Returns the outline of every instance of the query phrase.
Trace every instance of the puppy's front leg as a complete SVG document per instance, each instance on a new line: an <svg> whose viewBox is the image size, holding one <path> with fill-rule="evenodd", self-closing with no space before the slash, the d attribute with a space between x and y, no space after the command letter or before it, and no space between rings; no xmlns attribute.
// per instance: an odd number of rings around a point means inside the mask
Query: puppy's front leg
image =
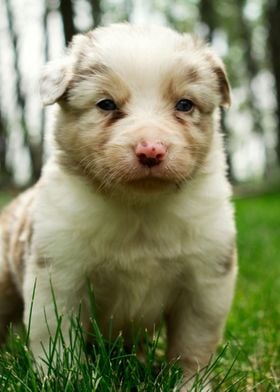
<svg viewBox="0 0 280 392"><path fill-rule="evenodd" d="M226 318L232 301L236 272L234 266L226 275L218 277L196 276L189 282L188 287L183 288L167 316L168 351L167 354L169 359L178 359L182 367L184 376L184 386L180 391L190 391L194 382L194 375L208 364L215 351L221 337ZM211 391L211 387L206 379L203 391Z"/></svg>
<svg viewBox="0 0 280 392"><path fill-rule="evenodd" d="M48 267L41 265L37 260L27 265L26 277L24 284L24 301L25 305L24 316L24 322L26 327L29 332L29 339L30 347L36 362L45 372L48 367L47 363L52 356L53 344L49 343L57 337L58 338L53 358L54 366L56 359L62 359L64 347L69 347L70 343L70 337L69 333L71 318L72 314L77 314L81 298L81 286L79 286L79 276L77 273L67 274L53 268L50 275ZM74 349L79 350L79 346Z"/></svg>

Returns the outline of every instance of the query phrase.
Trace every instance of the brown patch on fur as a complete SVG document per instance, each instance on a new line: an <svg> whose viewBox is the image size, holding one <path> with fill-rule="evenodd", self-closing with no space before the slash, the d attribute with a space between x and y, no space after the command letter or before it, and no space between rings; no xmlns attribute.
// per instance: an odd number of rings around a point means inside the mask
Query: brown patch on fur
<svg viewBox="0 0 280 392"><path fill-rule="evenodd" d="M233 244L230 251L228 256L224 261L222 264L224 272L225 276L226 275L232 271L235 267L237 264L237 250L236 245L234 242Z"/></svg>
<svg viewBox="0 0 280 392"><path fill-rule="evenodd" d="M90 66L81 70L78 67L78 62L74 71L72 79L69 82L66 90L63 95L59 98L58 102L63 105L64 102L68 102L70 98L70 93L73 88L79 83L92 77L98 75L102 75L108 73L108 68L104 65L99 63L93 64Z"/></svg>
<svg viewBox="0 0 280 392"><path fill-rule="evenodd" d="M108 115L108 116L105 127L108 128L109 128L116 122L121 119L125 117L126 114L122 111L120 110L116 110L114 111Z"/></svg>
<svg viewBox="0 0 280 392"><path fill-rule="evenodd" d="M218 59L217 61L213 55L209 53L205 53L206 60L210 63L212 70L212 72L215 74L218 81L219 89L220 94L222 98L221 102L221 106L225 107L230 106L231 102L230 86L228 78L222 62Z"/></svg>
<svg viewBox="0 0 280 392"><path fill-rule="evenodd" d="M32 235L31 210L33 203L34 187L30 190L25 192L4 209L0 216L0 264L1 268L0 273L0 342L4 342L7 332L7 328L10 322L16 322L22 319L23 309L23 302L19 293L21 290L23 279L25 263L26 257L30 250Z"/></svg>
<svg viewBox="0 0 280 392"><path fill-rule="evenodd" d="M213 70L214 72L217 76L220 88L220 91L222 98L221 106L229 106L231 103L231 99L229 83L228 79L224 70L220 67L214 67Z"/></svg>
<svg viewBox="0 0 280 392"><path fill-rule="evenodd" d="M50 264L50 262L48 258L44 257L39 257L38 259L37 257L36 263L38 267L43 269L44 268L48 267Z"/></svg>
<svg viewBox="0 0 280 392"><path fill-rule="evenodd" d="M176 85L173 80L174 79L169 79L163 87L162 90L163 94L163 98L167 103L172 105L175 111L175 106L179 99L185 98L178 92L178 89Z"/></svg>
<svg viewBox="0 0 280 392"><path fill-rule="evenodd" d="M197 94L193 94L192 87L194 85L197 83L201 83L203 80L198 70L195 70L191 67L189 71L187 70L183 73L176 77L176 73L174 73L173 77L166 81L165 85L162 88L162 95L164 100L169 105L171 104L174 109L177 102L182 99L190 99L194 103L194 107L191 111L186 113L182 113L182 115L190 115L197 107L202 114L211 114L214 108L214 107L211 103L204 101L199 98ZM181 122L182 118L181 116L176 115L176 119ZM199 93L199 88L197 85L196 89ZM190 90L190 92L187 91Z"/></svg>
<svg viewBox="0 0 280 392"><path fill-rule="evenodd" d="M16 271L18 271L22 281L24 265L25 257L24 257L26 253L30 248L31 241L33 232L30 215L29 214L28 206L27 204L26 209L23 213L15 230L14 234L12 238L10 249L13 256L13 260Z"/></svg>
<svg viewBox="0 0 280 392"><path fill-rule="evenodd" d="M196 161L201 162L202 158L203 155L203 158L205 154L204 151L202 151L201 147L197 145L196 140L191 134L190 132L186 132L185 135L185 137L187 141L187 148L192 158Z"/></svg>
<svg viewBox="0 0 280 392"><path fill-rule="evenodd" d="M108 117L108 123L110 114L104 112L104 119L100 126L100 133L98 137L98 140L93 143L90 137L83 134L83 132L79 132L79 122L81 115L80 111L72 110L67 109L61 112L61 129L59 126L55 135L58 144L61 148L57 156L58 162L67 172L78 175L82 175L93 181L94 179L89 171L92 162L95 158L95 154L101 151L110 138L111 133L110 126L106 126L106 114ZM68 130L68 133L65 128L65 126Z"/></svg>
<svg viewBox="0 0 280 392"><path fill-rule="evenodd" d="M4 209L0 217L0 224L3 240L3 254L4 262L10 265L11 270L15 272L16 283L21 286L23 278L25 263L25 258L30 249L32 238L32 233L31 210L33 205L34 189L36 188L32 188L21 195Z"/></svg>
<svg viewBox="0 0 280 392"><path fill-rule="evenodd" d="M198 122L194 124L204 136L203 141L199 142L196 138L191 131L191 126L186 120L184 126L185 124L184 136L187 142L185 148L189 153L195 163L195 167L192 174L193 176L197 170L203 163L206 157L209 150L211 137L212 137L212 131L213 127L212 120L211 116L204 114L200 113Z"/></svg>
<svg viewBox="0 0 280 392"><path fill-rule="evenodd" d="M131 93L127 85L117 74L107 67L100 64L95 64L94 66L78 70L78 74L77 78L71 81L67 94L67 101L60 102L61 109L56 130L55 137L60 150L58 157L59 164L67 171L73 173L84 176L99 187L101 183L94 174L93 165L100 155L111 136L112 128L116 122L124 118L126 114L124 108L130 99ZM95 105L102 97L112 99L115 101L119 109L111 112L103 111ZM93 96L86 98L84 104L80 97L79 90L83 87L78 84L83 82L85 79L89 90L92 83ZM88 131L92 129L92 134Z"/></svg>
<svg viewBox="0 0 280 392"><path fill-rule="evenodd" d="M124 80L109 67L101 63L96 63L84 68L80 68L76 66L73 77L68 84L67 89L61 98L59 102L63 109L72 112L76 110L79 115L93 109L101 98L113 99L116 103L119 109L117 113L119 119L123 112L123 107L129 102L131 95L130 91ZM84 99L84 103L80 103L76 106L76 102L82 100L80 91L79 93L80 84L86 83L88 92L92 90L92 97L88 96ZM105 115L109 113L104 113Z"/></svg>
<svg viewBox="0 0 280 392"><path fill-rule="evenodd" d="M4 343L7 335L9 324L18 322L22 320L23 312L23 301L19 293L12 276L9 270L5 268L5 271L1 271L0 288L0 344Z"/></svg>
<svg viewBox="0 0 280 392"><path fill-rule="evenodd" d="M195 67L189 67L186 72L185 74L186 82L190 84L198 81L202 78L201 77L198 71Z"/></svg>
<svg viewBox="0 0 280 392"><path fill-rule="evenodd" d="M175 119L182 125L185 126L187 125L187 121L181 117L175 112L174 115Z"/></svg>

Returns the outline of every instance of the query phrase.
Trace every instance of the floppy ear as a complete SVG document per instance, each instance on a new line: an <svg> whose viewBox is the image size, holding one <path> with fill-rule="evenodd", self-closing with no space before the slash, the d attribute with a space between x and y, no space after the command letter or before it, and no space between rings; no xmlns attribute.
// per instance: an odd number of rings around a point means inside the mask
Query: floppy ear
<svg viewBox="0 0 280 392"><path fill-rule="evenodd" d="M203 58L206 60L209 65L211 70L217 81L218 92L220 95L220 101L219 105L225 107L230 106L231 102L231 91L224 64L220 58L210 46L203 40L195 36L189 36L188 34L184 34L184 37L186 37L185 44L186 45L197 53L201 53Z"/></svg>
<svg viewBox="0 0 280 392"><path fill-rule="evenodd" d="M44 105L50 105L58 101L65 92L70 81L72 76L69 60L60 60L49 62L44 68L40 80L40 93L42 101Z"/></svg>
<svg viewBox="0 0 280 392"><path fill-rule="evenodd" d="M225 69L224 65L220 59L215 59L218 60L214 66L213 64L213 70L218 80L221 97L221 101L220 105L224 107L229 107L231 103L231 91L230 86Z"/></svg>

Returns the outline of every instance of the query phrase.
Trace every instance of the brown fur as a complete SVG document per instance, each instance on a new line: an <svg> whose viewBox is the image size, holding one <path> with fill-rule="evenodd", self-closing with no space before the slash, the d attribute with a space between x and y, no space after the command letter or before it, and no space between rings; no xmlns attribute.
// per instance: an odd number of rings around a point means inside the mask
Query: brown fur
<svg viewBox="0 0 280 392"><path fill-rule="evenodd" d="M225 73L223 69L219 67L214 67L213 70L217 76L218 78L220 89L221 97L222 95L223 99L222 104L226 106L230 105L231 101L230 93L229 82Z"/></svg>
<svg viewBox="0 0 280 392"><path fill-rule="evenodd" d="M237 248L235 242L234 242L231 248L230 252L228 256L225 260L223 264L224 270L225 275L229 273L235 268L236 268L237 262Z"/></svg>
<svg viewBox="0 0 280 392"><path fill-rule="evenodd" d="M23 194L12 202L9 206L4 209L0 215L0 253L2 251L1 258L2 266L0 272L0 317L1 321L0 328L0 342L4 341L9 323L18 321L22 318L23 308L23 302L20 294L22 287L26 256L30 250L32 238L32 225L30 212L32 207L33 199L33 188Z"/></svg>
<svg viewBox="0 0 280 392"><path fill-rule="evenodd" d="M9 325L12 323L17 322L22 320L23 310L23 301L18 291L18 289L15 283L12 275L9 269L5 268L6 269L1 271L0 288L0 321L1 319L0 328L0 344L4 343L5 341Z"/></svg>
<svg viewBox="0 0 280 392"><path fill-rule="evenodd" d="M21 288L25 265L25 257L30 249L32 238L32 228L31 215L30 213L33 205L34 189L32 188L17 198L7 207L3 210L0 216L0 226L2 231L3 243L3 253L5 261L15 273L16 283Z"/></svg>

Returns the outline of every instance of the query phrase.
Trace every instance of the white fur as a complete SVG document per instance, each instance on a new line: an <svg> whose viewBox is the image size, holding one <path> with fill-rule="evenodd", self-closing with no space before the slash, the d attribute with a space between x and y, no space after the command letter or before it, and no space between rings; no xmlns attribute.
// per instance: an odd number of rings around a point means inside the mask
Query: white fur
<svg viewBox="0 0 280 392"><path fill-rule="evenodd" d="M234 245L235 231L233 212L229 199L231 192L225 176L225 166L221 135L215 130L205 163L199 168L194 177L183 184L179 190L151 196L150 201L145 203L129 202L129 190L127 197L106 197L82 176L68 173L57 163L56 154L45 167L35 201L33 250L27 264L23 291L26 304L30 303L33 284L37 280L31 328L31 347L36 357L42 356L41 343L47 347L49 334L44 323L46 313L51 333L56 328L49 282L50 277L55 292L59 311L68 315L84 300L85 304L83 318L87 316L86 297L86 280L90 279L93 285L97 306L100 311L100 326L106 336L108 320L113 317L114 333L123 330L126 335L129 323L133 321L151 329L159 320L162 314L169 316L169 332L168 354L170 358L181 356L186 379L195 371L184 365L184 359L203 367L212 354L212 341L219 338L232 300L236 270L235 266L227 272L225 265ZM96 32L97 46L100 33L103 43L92 57L104 58L128 82L136 100L139 96L137 107L144 113L147 107L153 113L162 76L174 58L174 45L179 45L179 34L161 28L162 41L153 40L151 34L134 34L133 29L126 43L128 49L116 64L118 43L123 41L122 26L111 30L101 29ZM51 96L45 91L45 103L51 103L63 93L63 86ZM72 57L84 43L83 37L78 37L74 43ZM213 100L212 105L218 106L217 97L210 98L208 91L203 99ZM148 62L151 73L138 69ZM200 53L196 50L190 61L198 61ZM42 268L37 262L42 257L48 268ZM26 307L24 322L28 322L29 308ZM92 62L90 54L83 61ZM83 105L84 100L78 101L78 91L76 103ZM65 317L65 337L68 325ZM132 48L137 45L137 56ZM146 91L146 96L141 95L141 91Z"/></svg>
<svg viewBox="0 0 280 392"><path fill-rule="evenodd" d="M72 75L70 65L66 58L66 60L57 61L53 61L47 64L44 69L41 76L40 91L42 101L44 105L50 105L56 102L63 94Z"/></svg>

